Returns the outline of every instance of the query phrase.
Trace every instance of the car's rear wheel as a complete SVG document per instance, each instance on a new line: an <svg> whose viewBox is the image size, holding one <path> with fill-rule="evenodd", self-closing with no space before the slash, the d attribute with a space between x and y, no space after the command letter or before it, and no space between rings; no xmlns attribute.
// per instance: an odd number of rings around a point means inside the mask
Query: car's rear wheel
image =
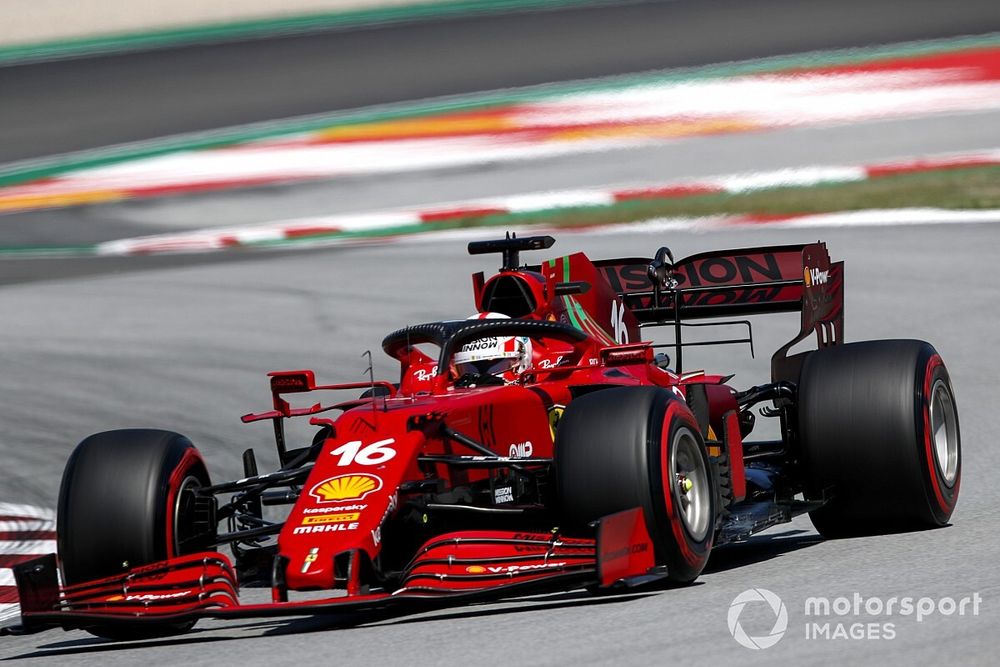
<svg viewBox="0 0 1000 667"><path fill-rule="evenodd" d="M844 537L946 525L952 514L959 492L961 477L961 448L957 406L946 367L934 348L926 342L911 340L885 340L847 344L814 352L804 363L799 382L799 421L803 462L809 498L828 499L827 504L809 514L817 530L826 537Z"/></svg>
<svg viewBox="0 0 1000 667"><path fill-rule="evenodd" d="M210 484L207 470L200 454L187 438L173 432L148 429L130 429L98 433L83 440L74 451L65 468L59 496L57 530L58 549L64 584L71 585L123 573L129 569L199 550L196 490ZM103 626L88 629L95 634L116 639L169 634L185 630L193 623L179 625Z"/></svg>
<svg viewBox="0 0 1000 667"><path fill-rule="evenodd" d="M666 565L669 579L678 583L692 582L705 567L714 539L717 510L717 497L709 461L697 423L686 404L664 389L652 387L624 387L603 390L585 395L573 401L562 416L556 435L555 450L557 485L562 515L570 525L580 526L604 516L636 507L642 507L659 564Z"/></svg>

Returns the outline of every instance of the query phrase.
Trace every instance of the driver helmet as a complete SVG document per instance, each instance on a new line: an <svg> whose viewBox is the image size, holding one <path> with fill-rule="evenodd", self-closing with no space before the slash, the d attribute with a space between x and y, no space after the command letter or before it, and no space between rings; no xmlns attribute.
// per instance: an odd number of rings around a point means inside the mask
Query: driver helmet
<svg viewBox="0 0 1000 667"><path fill-rule="evenodd" d="M491 337L487 336L466 343L452 356L458 378L468 375L479 376L490 375L502 379L508 383L516 381L519 376L531 368L532 348L530 339L522 336L507 336ZM476 313L467 319L510 319L508 315L492 312Z"/></svg>

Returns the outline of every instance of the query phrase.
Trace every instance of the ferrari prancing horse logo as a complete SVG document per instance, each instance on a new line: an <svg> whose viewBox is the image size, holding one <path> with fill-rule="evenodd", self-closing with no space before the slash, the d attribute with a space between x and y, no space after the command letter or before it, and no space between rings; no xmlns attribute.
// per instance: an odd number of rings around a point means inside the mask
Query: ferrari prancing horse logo
<svg viewBox="0 0 1000 667"><path fill-rule="evenodd" d="M551 435L554 443L557 427L565 410L565 406L560 404L556 404L548 409L548 418Z"/></svg>

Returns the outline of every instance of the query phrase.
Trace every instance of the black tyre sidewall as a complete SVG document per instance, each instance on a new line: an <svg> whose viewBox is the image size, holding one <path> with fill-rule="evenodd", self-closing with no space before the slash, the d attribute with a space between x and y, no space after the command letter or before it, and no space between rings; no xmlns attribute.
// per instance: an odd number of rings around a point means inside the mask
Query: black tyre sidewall
<svg viewBox="0 0 1000 667"><path fill-rule="evenodd" d="M671 444L680 429L687 429L697 441L710 485L715 483L696 421L685 404L667 390L653 387L608 388L577 398L564 413L556 437L556 475L562 515L570 525L578 528L604 516L636 507L642 507L655 549L657 562L666 565L671 580L681 583L694 580L705 566L715 537L711 528L703 540L695 541L685 527L673 495L676 481L671 471ZM717 513L715 493L709 493L711 517Z"/></svg>
<svg viewBox="0 0 1000 667"><path fill-rule="evenodd" d="M128 567L136 567L175 556L173 516L178 488L185 478L193 475L207 485L208 475L200 455L188 439L174 432L146 429L129 429L95 434L81 442L70 457L63 476L58 503L57 542L65 584L73 584L118 574Z"/></svg>
<svg viewBox="0 0 1000 667"><path fill-rule="evenodd" d="M680 582L694 581L706 565L714 540L715 518L718 512L717 495L709 461L697 422L684 402L664 391L669 399L662 405L663 415L651 415L650 436L647 449L650 460L648 467L654 502L654 514L658 529L655 534L658 555L666 564L670 579ZM698 449L708 481L712 488L708 494L710 505L709 514L711 518L706 536L699 541L689 532L676 499L680 494L676 487L678 481L673 473L675 452L673 444L681 430L686 430L699 444Z"/></svg>
<svg viewBox="0 0 1000 667"><path fill-rule="evenodd" d="M830 503L810 514L815 527L827 537L840 537L945 525L954 511L961 480L961 453L954 485L949 489L939 473L929 425L929 390L939 378L945 383L954 402L954 395L944 363L931 345L923 341L895 340L853 343L812 353L804 363L799 385L799 423L803 465L809 498L820 499L831 493Z"/></svg>

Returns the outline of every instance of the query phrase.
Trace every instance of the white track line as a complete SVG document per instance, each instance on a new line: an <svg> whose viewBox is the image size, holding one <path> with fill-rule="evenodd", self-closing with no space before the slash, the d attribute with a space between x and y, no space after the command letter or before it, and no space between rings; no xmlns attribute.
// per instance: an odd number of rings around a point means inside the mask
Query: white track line
<svg viewBox="0 0 1000 667"><path fill-rule="evenodd" d="M0 603L0 623L16 618L20 616L20 606L16 603Z"/></svg>
<svg viewBox="0 0 1000 667"><path fill-rule="evenodd" d="M56 540L32 540L26 541L0 540L0 554L7 555L41 555L56 552Z"/></svg>
<svg viewBox="0 0 1000 667"><path fill-rule="evenodd" d="M868 210L818 214L770 222L761 222L749 221L745 223L736 220L735 225L747 224L764 228L778 228L793 227L797 228L830 227L902 226L939 224L976 224L1000 222L1000 209L974 210L957 210L926 208L911 208L907 209Z"/></svg>
<svg viewBox="0 0 1000 667"><path fill-rule="evenodd" d="M0 533L13 532L26 532L49 531L54 531L56 527L55 521L46 519L24 519L22 520L14 520L0 521Z"/></svg>
<svg viewBox="0 0 1000 667"><path fill-rule="evenodd" d="M55 531L56 514L54 510L29 505L0 502L0 516L8 517L0 522L0 532L5 533L29 535L33 533ZM56 551L56 540L21 539L0 540L0 555L20 555L27 556L48 554ZM20 608L18 603L0 603L0 624L8 624L20 617ZM16 585L13 570L9 568L0 568L0 587L12 587Z"/></svg>
<svg viewBox="0 0 1000 667"><path fill-rule="evenodd" d="M0 502L0 516L5 516L42 519L55 520L56 516L56 512L50 509L27 505Z"/></svg>

